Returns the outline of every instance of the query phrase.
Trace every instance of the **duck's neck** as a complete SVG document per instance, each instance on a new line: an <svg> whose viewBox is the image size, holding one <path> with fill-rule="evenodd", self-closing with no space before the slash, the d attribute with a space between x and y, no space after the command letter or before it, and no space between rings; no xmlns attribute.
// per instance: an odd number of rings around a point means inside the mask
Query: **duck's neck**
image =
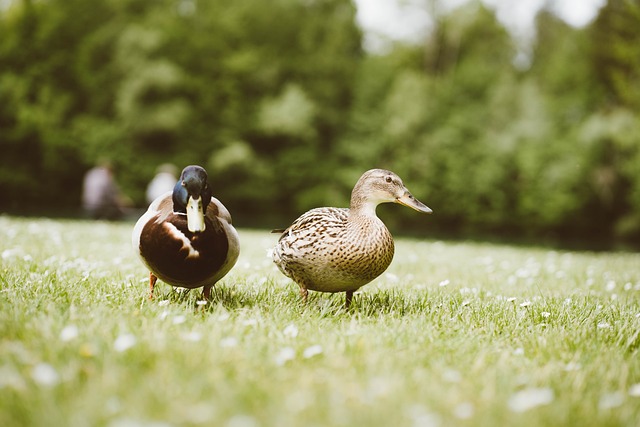
<svg viewBox="0 0 640 427"><path fill-rule="evenodd" d="M350 240L357 241L358 246L375 248L376 252L381 244L388 249L390 244L392 250L393 243L388 230L382 220L376 216L376 210L378 203L370 201L364 201L360 203L351 203L346 226L347 234Z"/></svg>
<svg viewBox="0 0 640 427"><path fill-rule="evenodd" d="M352 198L349 211L350 217L360 217L377 218L376 211L377 205L379 204L365 199L354 199Z"/></svg>

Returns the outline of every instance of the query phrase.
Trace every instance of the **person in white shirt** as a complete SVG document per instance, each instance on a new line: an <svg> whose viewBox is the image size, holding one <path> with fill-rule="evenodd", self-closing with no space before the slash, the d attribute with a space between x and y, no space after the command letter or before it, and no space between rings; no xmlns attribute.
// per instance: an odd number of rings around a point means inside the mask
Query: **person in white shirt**
<svg viewBox="0 0 640 427"><path fill-rule="evenodd" d="M155 200L158 197L169 191L172 191L177 181L176 174L177 176L177 167L171 164L162 164L157 169L154 177L149 183L146 190L146 199L149 204Z"/></svg>

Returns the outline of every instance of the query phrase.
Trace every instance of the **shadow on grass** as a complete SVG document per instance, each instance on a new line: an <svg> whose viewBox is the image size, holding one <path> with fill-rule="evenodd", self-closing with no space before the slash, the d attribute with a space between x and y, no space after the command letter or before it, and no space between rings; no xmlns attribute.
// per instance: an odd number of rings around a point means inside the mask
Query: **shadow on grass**
<svg viewBox="0 0 640 427"><path fill-rule="evenodd" d="M371 293L359 293L354 296L351 307L345 309L345 294L341 292L332 294L317 292L310 292L306 304L300 297L297 286L285 287L277 286L268 281L262 288L223 284L218 284L212 288L210 301L204 302L202 288L188 289L164 287L164 292L157 292L154 301L168 300L170 304L192 306L194 310L202 310L206 312L215 312L220 306L227 310L258 309L265 312L281 311L283 310L293 312L300 316L313 315L323 318L328 317L352 316L377 317L381 315L391 315L397 317L432 312L437 305L442 303L442 294L408 294L394 290L382 290Z"/></svg>
<svg viewBox="0 0 640 427"><path fill-rule="evenodd" d="M165 285L160 293L156 287L155 301L167 301L171 304L177 304L191 306L196 309L212 312L221 306L230 311L245 309L260 308L265 311L272 311L276 309L290 309L300 305L297 292L284 288L279 288L268 281L264 286L259 288L243 284L223 284L219 283L212 287L210 301L205 301L203 294L203 288L190 289L178 288Z"/></svg>

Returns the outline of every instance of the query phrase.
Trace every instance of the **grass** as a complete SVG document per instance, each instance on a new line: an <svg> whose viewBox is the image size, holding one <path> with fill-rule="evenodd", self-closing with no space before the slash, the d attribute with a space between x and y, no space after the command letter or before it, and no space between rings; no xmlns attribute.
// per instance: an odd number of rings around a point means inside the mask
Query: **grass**
<svg viewBox="0 0 640 427"><path fill-rule="evenodd" d="M542 425L633 426L640 418L640 254L567 252L483 244L397 239L395 260L385 274L355 295L352 310L343 310L344 295L311 294L307 306L299 302L297 286L279 273L265 254L278 237L267 232L241 230L242 255L235 269L217 285L212 303L201 305L199 291L179 292L159 282L154 301L147 300L147 273L129 247L132 224L77 221L30 220L0 216L0 425L7 426L303 426L429 426Z"/></svg>

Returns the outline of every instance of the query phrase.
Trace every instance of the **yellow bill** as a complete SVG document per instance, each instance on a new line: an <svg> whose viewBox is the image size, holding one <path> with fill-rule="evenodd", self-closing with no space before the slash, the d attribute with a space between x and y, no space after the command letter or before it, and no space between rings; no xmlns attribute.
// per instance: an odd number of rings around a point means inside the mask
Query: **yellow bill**
<svg viewBox="0 0 640 427"><path fill-rule="evenodd" d="M187 219L187 223L189 231L194 233L197 232L201 232L205 230L205 219L203 210L203 206L201 197L194 199L193 197L189 197L186 209Z"/></svg>

